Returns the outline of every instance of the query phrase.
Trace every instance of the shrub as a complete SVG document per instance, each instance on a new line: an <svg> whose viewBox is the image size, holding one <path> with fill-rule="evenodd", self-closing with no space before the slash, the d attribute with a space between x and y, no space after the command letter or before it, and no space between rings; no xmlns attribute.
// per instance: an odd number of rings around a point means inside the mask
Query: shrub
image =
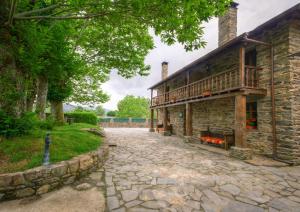
<svg viewBox="0 0 300 212"><path fill-rule="evenodd" d="M50 130L52 130L55 124L55 118L54 120L53 116L50 115L49 117L48 115L45 121L40 121L39 126L41 129Z"/></svg>
<svg viewBox="0 0 300 212"><path fill-rule="evenodd" d="M75 123L86 123L96 125L97 123L97 117L95 113L91 112L69 112L71 113L66 113L65 116L67 118L73 118Z"/></svg>
<svg viewBox="0 0 300 212"><path fill-rule="evenodd" d="M35 113L25 113L22 117L18 118L11 116L0 110L0 136L11 137L23 135L27 134L33 129L37 127L38 127L39 122L37 117Z"/></svg>
<svg viewBox="0 0 300 212"><path fill-rule="evenodd" d="M107 114L107 116L115 117L117 112L115 111L109 111Z"/></svg>

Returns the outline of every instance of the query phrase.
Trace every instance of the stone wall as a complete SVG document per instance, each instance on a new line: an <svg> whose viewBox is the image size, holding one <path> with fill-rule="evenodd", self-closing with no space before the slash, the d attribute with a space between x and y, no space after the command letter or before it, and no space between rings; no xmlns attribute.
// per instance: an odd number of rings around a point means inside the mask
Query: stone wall
<svg viewBox="0 0 300 212"><path fill-rule="evenodd" d="M100 148L96 151L81 155L67 161L63 161L52 165L46 166L42 166L21 172L4 174L0 174L0 202L4 200L14 199L43 194L60 187L71 183L92 171L102 167L108 155L108 151L109 151L107 143L103 143Z"/></svg>
<svg viewBox="0 0 300 212"><path fill-rule="evenodd" d="M296 158L294 154L295 149L300 149L297 146L297 138L292 136L295 132L293 119L297 117L295 113L292 109L292 88L299 83L293 75L291 69L296 69L289 60L289 48L293 39L296 44L297 42L295 38L300 35L291 35L292 30L287 20L277 24L272 30L262 32L256 39L262 40L273 44L274 48L274 75L276 115L277 148L278 158L287 162L296 163ZM267 89L267 97L257 99L258 117L258 129L256 130L248 131L247 142L254 152L267 155L271 155L273 150L272 144L273 144L272 130L271 101L270 82L271 78L270 55L270 48L260 45L257 48L257 66L264 68L259 73L260 86ZM293 81L297 82L292 85Z"/></svg>
<svg viewBox="0 0 300 212"><path fill-rule="evenodd" d="M199 138L201 131L205 131L209 127L211 131L216 132L221 132L219 133L226 132L231 133L234 128L234 116L235 100L233 96L232 98L218 99L209 101L205 101L192 104L192 109L193 113L192 118L193 136Z"/></svg>
<svg viewBox="0 0 300 212"><path fill-rule="evenodd" d="M299 164L300 164L300 57L289 57L289 68L291 72L291 103L292 115L293 131L293 135L292 133L293 138L291 147L293 150L293 157L294 163ZM296 21L291 23L289 30L289 35L290 39L289 46L289 54L293 54L300 51L300 23L299 19L296 23Z"/></svg>
<svg viewBox="0 0 300 212"><path fill-rule="evenodd" d="M179 105L181 106L169 107L168 110L170 114L170 122L172 125L172 133L179 136L184 136L184 116L183 116L185 109L185 105Z"/></svg>
<svg viewBox="0 0 300 212"><path fill-rule="evenodd" d="M262 31L251 38L267 42L268 43L273 43L274 49L274 78L276 114L277 149L278 159L295 164L300 164L300 69L299 57L292 58L288 55L298 52L300 48L300 27L299 20L292 22L285 20L278 23L270 29ZM246 130L247 145L256 153L271 156L273 152L272 121L272 111L270 86L271 74L271 56L269 46L248 44L246 51L256 48L257 56L257 66L263 68L258 72L260 88L267 89L267 95L263 97L247 97L247 102L253 101L257 102L258 122L258 129ZM207 129L207 125L213 130L229 130L234 128L234 98L230 98L196 103L192 103L193 113L193 136L198 137L201 131ZM206 62L210 68L210 72L205 73L206 64L196 67L191 70L191 82L196 81L208 74L214 74L221 71L237 69L239 60L238 52L238 48L231 48ZM173 123L176 134L182 134L183 130L180 128L184 125L177 118L173 118ZM171 113L171 117L178 116L178 106L168 108ZM172 113L177 113L173 116Z"/></svg>

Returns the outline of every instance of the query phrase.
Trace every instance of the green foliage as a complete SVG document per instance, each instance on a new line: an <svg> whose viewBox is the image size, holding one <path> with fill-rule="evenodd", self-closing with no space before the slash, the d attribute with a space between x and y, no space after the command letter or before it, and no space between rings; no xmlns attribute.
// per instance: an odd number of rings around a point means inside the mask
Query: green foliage
<svg viewBox="0 0 300 212"><path fill-rule="evenodd" d="M24 170L38 166L40 166L43 160L44 142L45 136L47 131L38 129L34 131L30 134L25 136L8 139L4 139L4 141L0 142L0 150L2 162L0 168L0 173L15 172ZM58 126L54 127L50 134L51 139L50 154L50 159L51 163L57 162L70 159L75 156L97 149L101 143L101 137L79 129L86 128L94 128L98 126L87 124L78 124L76 123L71 125Z"/></svg>
<svg viewBox="0 0 300 212"><path fill-rule="evenodd" d="M109 111L108 113L107 111L107 116L115 117L117 113L117 111Z"/></svg>
<svg viewBox="0 0 300 212"><path fill-rule="evenodd" d="M93 112L91 109L81 106L77 106L72 112Z"/></svg>
<svg viewBox="0 0 300 212"><path fill-rule="evenodd" d="M128 95L118 103L118 108L117 117L123 117L142 118L148 118L150 114L149 109L150 106L149 101L147 98L141 97L137 97L130 95Z"/></svg>
<svg viewBox="0 0 300 212"><path fill-rule="evenodd" d="M96 112L98 116L104 116L105 115L105 111L103 107L101 106L97 106L96 108Z"/></svg>
<svg viewBox="0 0 300 212"><path fill-rule="evenodd" d="M16 1L3 1L6 3L0 3L0 47L4 50L0 52L0 61L9 62L0 67L0 95L1 108L17 116L25 111L16 102L21 102L27 92L27 83L34 84L36 77L47 77L49 84L49 92L48 99L75 101L83 104L94 103L102 103L110 99L101 88L101 84L107 80L111 70L115 70L122 76L128 78L137 75L145 76L149 73L150 67L144 63L146 55L155 47L151 34L159 35L163 42L169 45L179 42L188 51L200 48L206 44L203 38L203 22L207 21L212 17L223 14L232 0L191 0L187 1L175 0L171 1L151 0L106 1L92 0L71 0L59 1L41 0L39 1L18 1L16 8L12 7L11 3ZM5 23L13 10L14 12L11 28Z"/></svg>
<svg viewBox="0 0 300 212"><path fill-rule="evenodd" d="M38 127L39 122L35 113L28 113L24 114L21 118L16 118L12 116L7 114L3 111L0 110L0 136L3 136L8 138L11 137L19 136L27 134L33 129L37 127Z"/></svg>
<svg viewBox="0 0 300 212"><path fill-rule="evenodd" d="M69 113L65 113L65 117L69 118L73 118L75 123L85 123L92 124L96 125L97 123L97 117L95 113L93 112L71 112Z"/></svg>
<svg viewBox="0 0 300 212"><path fill-rule="evenodd" d="M53 115L52 117L51 115L47 117L46 120L42 121L39 122L39 126L41 129L48 130L52 130L54 127L56 123L55 122L55 118L54 120Z"/></svg>

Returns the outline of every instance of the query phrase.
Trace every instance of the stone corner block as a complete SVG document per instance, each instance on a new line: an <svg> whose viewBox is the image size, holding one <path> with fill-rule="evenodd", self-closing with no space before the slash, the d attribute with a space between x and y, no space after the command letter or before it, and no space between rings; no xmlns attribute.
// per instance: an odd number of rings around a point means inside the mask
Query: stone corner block
<svg viewBox="0 0 300 212"><path fill-rule="evenodd" d="M236 158L242 160L248 160L252 159L252 154L253 154L251 149L249 148L233 147L231 147L230 150L229 155L234 158Z"/></svg>
<svg viewBox="0 0 300 212"><path fill-rule="evenodd" d="M60 163L52 165L51 166L51 171L54 176L60 177L66 174L67 172L68 167L67 163L66 163L62 162L64 163Z"/></svg>
<svg viewBox="0 0 300 212"><path fill-rule="evenodd" d="M83 155L85 156L81 156L79 159L80 170L86 170L92 167L93 165L93 160L91 156L89 155Z"/></svg>
<svg viewBox="0 0 300 212"><path fill-rule="evenodd" d="M67 161L68 167L69 167L69 171L71 174L76 173L79 169L79 160L78 158L74 158L71 160Z"/></svg>
<svg viewBox="0 0 300 212"><path fill-rule="evenodd" d="M10 174L0 174L0 188L2 187L6 187L10 185L12 181L12 175Z"/></svg>

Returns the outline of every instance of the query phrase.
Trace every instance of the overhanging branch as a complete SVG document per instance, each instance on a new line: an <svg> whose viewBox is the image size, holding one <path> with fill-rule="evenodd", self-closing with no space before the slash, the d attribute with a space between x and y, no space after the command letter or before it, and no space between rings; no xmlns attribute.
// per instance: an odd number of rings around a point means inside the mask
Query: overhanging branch
<svg viewBox="0 0 300 212"><path fill-rule="evenodd" d="M17 17L15 15L14 19L19 20L29 20L46 19L58 20L73 19L89 19L93 18L107 15L107 13L97 13L99 14L94 14L78 15L60 16L39 16Z"/></svg>
<svg viewBox="0 0 300 212"><path fill-rule="evenodd" d="M18 13L14 15L14 19L18 19L26 17L26 16L38 13L40 13L48 11L53 10L61 6L63 6L63 4L61 3L57 3L59 4L51 5L51 6L39 9L37 9L33 10L20 13Z"/></svg>

